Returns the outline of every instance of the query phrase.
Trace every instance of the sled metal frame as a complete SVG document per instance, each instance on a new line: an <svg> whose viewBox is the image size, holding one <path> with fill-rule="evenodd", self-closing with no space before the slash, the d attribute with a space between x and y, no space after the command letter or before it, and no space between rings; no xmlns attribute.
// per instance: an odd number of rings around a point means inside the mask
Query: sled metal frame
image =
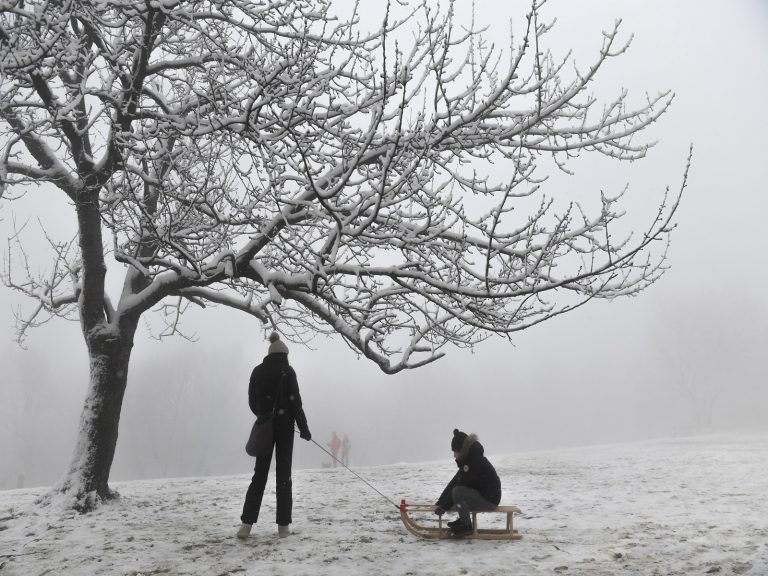
<svg viewBox="0 0 768 576"><path fill-rule="evenodd" d="M399 507L401 518L406 529L418 537L430 539L447 539L451 538L464 539L505 540L518 540L523 538L513 526L513 515L522 511L516 506L499 506L492 510L482 511L472 511L473 532L460 537L452 536L446 524L443 523L442 516L438 517L437 526L426 526L418 523L410 517L409 512L434 513L436 506L432 504L410 504L402 499ZM486 513L503 513L507 514L506 528L478 528L477 515Z"/></svg>

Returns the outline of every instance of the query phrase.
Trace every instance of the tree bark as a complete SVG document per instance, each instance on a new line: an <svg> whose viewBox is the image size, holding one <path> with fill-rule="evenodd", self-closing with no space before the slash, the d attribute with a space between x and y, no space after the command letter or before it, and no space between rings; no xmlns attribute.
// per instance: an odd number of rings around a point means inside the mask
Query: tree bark
<svg viewBox="0 0 768 576"><path fill-rule="evenodd" d="M137 322L132 322L113 330L107 327L101 332L87 334L90 368L90 383L81 416L76 446L66 472L50 494L50 498L65 497L66 506L82 512L90 511L102 502L119 496L108 487L109 476L115 453L121 410L127 383L128 369Z"/></svg>

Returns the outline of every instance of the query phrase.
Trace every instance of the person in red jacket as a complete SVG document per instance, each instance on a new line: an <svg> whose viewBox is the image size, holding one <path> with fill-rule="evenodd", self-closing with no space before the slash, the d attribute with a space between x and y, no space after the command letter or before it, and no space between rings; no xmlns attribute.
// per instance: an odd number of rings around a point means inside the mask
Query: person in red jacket
<svg viewBox="0 0 768 576"><path fill-rule="evenodd" d="M492 510L497 507L501 499L501 485L499 477L490 461L484 455L484 449L475 434L467 434L454 428L451 446L458 470L442 493L436 504L435 512L439 517L449 510L458 512L459 517L448 524L452 536L461 537L473 532L473 528L470 515L471 511Z"/></svg>
<svg viewBox="0 0 768 576"><path fill-rule="evenodd" d="M338 455L341 445L341 441L334 430L331 441L329 444L330 449L333 456L333 467L337 466L338 459Z"/></svg>

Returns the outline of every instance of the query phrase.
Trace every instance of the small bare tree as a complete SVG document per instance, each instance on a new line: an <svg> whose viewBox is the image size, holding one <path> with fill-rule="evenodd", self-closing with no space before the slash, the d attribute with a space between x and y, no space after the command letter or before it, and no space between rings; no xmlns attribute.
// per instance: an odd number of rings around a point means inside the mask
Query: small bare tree
<svg viewBox="0 0 768 576"><path fill-rule="evenodd" d="M542 22L540 3L534 2L520 34L501 52L486 45L479 31L454 26L451 13L437 13L425 3L399 17L388 12L379 31L361 34L355 14L347 21L335 19L326 0L262 3L239 0L181 1L7 0L0 16L0 131L0 179L7 199L13 190L57 188L66 195L77 220L77 238L66 244L51 239L55 265L44 277L25 273L23 243L16 244L4 271L5 283L37 300L35 311L20 320L19 336L46 315L77 315L90 357L90 384L72 461L55 491L74 496L74 507L85 511L112 494L108 486L134 335L143 313L160 307L170 335L179 330L178 318L190 303L227 305L280 328L290 338L301 341L319 332L334 332L389 374L438 360L445 344L471 345L492 333L508 335L578 307L589 300L635 294L659 278L664 270L668 237L680 194L664 199L644 232L613 238L619 197L604 197L593 215L574 203L559 208L546 196L529 203L545 179L536 175L537 160L549 155L566 171L566 160L584 150L626 161L642 158L651 144L635 142L638 134L668 109L672 94L664 92L631 109L624 93L601 105L586 89L601 67L628 47L617 39L619 23L606 33L589 69L571 68L570 58L558 60L542 47L552 25ZM110 298L104 281L108 265L124 268L123 292Z"/></svg>
<svg viewBox="0 0 768 576"><path fill-rule="evenodd" d="M661 361L656 366L658 381L676 393L690 419L690 424L681 418L680 429L699 432L709 430L716 424L716 415L723 400L739 381L748 378L749 368L753 363L751 359L762 353L754 351L759 348L759 316L754 315L754 307L740 301L740 296L729 293L720 297L707 293L677 299L667 298L659 312L652 340Z"/></svg>

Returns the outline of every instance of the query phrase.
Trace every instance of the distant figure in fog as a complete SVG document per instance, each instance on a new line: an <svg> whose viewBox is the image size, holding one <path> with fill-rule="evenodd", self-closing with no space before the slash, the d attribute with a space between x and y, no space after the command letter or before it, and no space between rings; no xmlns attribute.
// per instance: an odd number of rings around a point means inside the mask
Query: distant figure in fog
<svg viewBox="0 0 768 576"><path fill-rule="evenodd" d="M351 447L351 442L347 434L345 433L342 440L341 445L341 463L345 466L349 466L349 454Z"/></svg>
<svg viewBox="0 0 768 576"><path fill-rule="evenodd" d="M256 457L255 470L246 495L241 518L242 524L237 534L238 538L247 538L258 518L272 458L275 450L276 476L276 519L279 537L289 536L292 519L292 486L291 473L295 423L298 427L302 439L309 441L311 437L303 407L295 372L288 362L288 348L274 331L270 336L270 345L264 361L253 369L249 383L249 407L257 417L273 413L272 422L274 437L273 447L267 453Z"/></svg>
<svg viewBox="0 0 768 576"><path fill-rule="evenodd" d="M332 438L329 444L330 449L333 457L333 467L337 467L339 449L340 451L341 442L335 431L332 434Z"/></svg>

